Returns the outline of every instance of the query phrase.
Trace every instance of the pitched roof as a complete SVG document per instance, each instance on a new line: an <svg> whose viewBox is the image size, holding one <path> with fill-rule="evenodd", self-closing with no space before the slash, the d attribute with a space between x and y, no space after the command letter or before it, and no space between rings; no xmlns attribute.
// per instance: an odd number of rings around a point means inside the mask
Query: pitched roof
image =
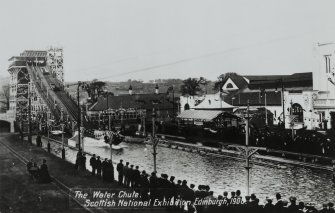
<svg viewBox="0 0 335 213"><path fill-rule="evenodd" d="M196 109L220 109L229 108L233 108L233 106L227 103L220 97L220 93L215 93L217 94L211 94L205 95L204 99L197 105L193 108Z"/></svg>
<svg viewBox="0 0 335 213"><path fill-rule="evenodd" d="M29 57L46 57L47 55L47 51L31 50L25 50L24 52L20 54L20 56Z"/></svg>
<svg viewBox="0 0 335 213"><path fill-rule="evenodd" d="M313 77L312 72L308 72L304 73L297 73L290 75L273 75L251 76L243 76L250 80L248 87L250 89L256 89L263 88L268 89L272 88L272 89L281 87L281 83L283 83L284 88L289 88L304 87L310 89L312 89L313 85Z"/></svg>
<svg viewBox="0 0 335 213"><path fill-rule="evenodd" d="M186 110L182 112L176 117L184 119L198 119L206 121L210 121L217 117L222 111L204 110Z"/></svg>
<svg viewBox="0 0 335 213"><path fill-rule="evenodd" d="M231 79L239 89L243 89L244 88L248 85L248 83L243 76L237 75L232 75L230 76L226 79L225 80L223 83L223 85L229 80L227 79Z"/></svg>

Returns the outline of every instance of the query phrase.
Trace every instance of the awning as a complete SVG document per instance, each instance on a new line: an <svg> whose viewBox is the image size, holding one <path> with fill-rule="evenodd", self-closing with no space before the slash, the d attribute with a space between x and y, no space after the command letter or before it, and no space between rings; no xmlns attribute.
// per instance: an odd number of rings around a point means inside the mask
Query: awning
<svg viewBox="0 0 335 213"><path fill-rule="evenodd" d="M177 116L177 117L181 119L190 119L206 121L210 121L212 120L222 113L223 113L222 111L206 110L186 110L182 112Z"/></svg>

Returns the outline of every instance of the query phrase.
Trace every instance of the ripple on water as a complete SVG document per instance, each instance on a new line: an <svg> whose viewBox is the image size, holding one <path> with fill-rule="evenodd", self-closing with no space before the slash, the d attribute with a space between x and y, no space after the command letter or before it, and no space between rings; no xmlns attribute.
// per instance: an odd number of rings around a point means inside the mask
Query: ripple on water
<svg viewBox="0 0 335 213"><path fill-rule="evenodd" d="M170 176L172 175L181 180L186 179L188 183L201 184L208 184L216 194L222 194L223 191L234 191L239 189L246 195L246 172L244 168L244 161L240 161L232 159L207 155L200 155L196 153L186 152L179 150L162 147L157 147L157 169L159 174L166 173ZM292 195L305 202L313 201L320 205L325 202L335 202L335 186L332 182L331 178L331 174L315 169L304 168L288 165L284 168L277 166L282 164L273 164L272 162L271 166L258 165L252 165L251 174L251 193L256 193L262 202L266 196L274 198L276 193L280 191L286 201ZM113 160L118 162L121 158L125 162L129 161L132 164L140 166L141 170L146 170L149 174L153 169L153 159L151 147L143 144L127 144L128 148L118 151L113 150ZM110 149L107 147L86 147L86 151L99 155L103 158L110 158ZM76 153L69 149L66 156L74 164ZM59 149L59 145L53 145L51 149ZM87 159L87 166L89 169L89 163ZM56 150L58 156L61 154Z"/></svg>

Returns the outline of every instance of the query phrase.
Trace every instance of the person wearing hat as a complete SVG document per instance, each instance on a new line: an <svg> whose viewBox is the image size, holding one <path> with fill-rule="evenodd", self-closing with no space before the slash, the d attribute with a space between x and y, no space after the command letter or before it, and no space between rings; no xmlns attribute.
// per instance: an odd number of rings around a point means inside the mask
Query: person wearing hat
<svg viewBox="0 0 335 213"><path fill-rule="evenodd" d="M102 163L101 162L102 177L103 181L107 181L107 176L108 176L107 174L108 160L106 157Z"/></svg>
<svg viewBox="0 0 335 213"><path fill-rule="evenodd" d="M81 160L82 166L81 164L82 171L86 171L86 158L87 160L86 155L84 152L82 156L82 162Z"/></svg>
<svg viewBox="0 0 335 213"><path fill-rule="evenodd" d="M96 170L96 156L94 153L93 155L90 159L90 165L92 168L92 174L91 172L92 176L95 176Z"/></svg>
<svg viewBox="0 0 335 213"><path fill-rule="evenodd" d="M170 176L170 178L168 182L169 192L170 196L176 198L177 196L177 191L176 189L175 191L176 187L174 182L175 178L174 176Z"/></svg>
<svg viewBox="0 0 335 213"><path fill-rule="evenodd" d="M265 204L264 208L264 212L269 212L270 213L274 211L274 205L272 203L272 199L271 199L267 197L266 200L267 203Z"/></svg>
<svg viewBox="0 0 335 213"><path fill-rule="evenodd" d="M134 183L135 185L134 180L134 165L130 165L130 168L128 172L129 178L129 183L128 187L134 187Z"/></svg>
<svg viewBox="0 0 335 213"><path fill-rule="evenodd" d="M290 205L288 207L289 211L292 212L297 212L299 208L297 204L296 203L296 197L291 196L289 199L290 203Z"/></svg>
<svg viewBox="0 0 335 213"><path fill-rule="evenodd" d="M139 187L141 180L141 174L139 170L139 166L136 166L134 172L133 170L134 185L135 188Z"/></svg>
<svg viewBox="0 0 335 213"><path fill-rule="evenodd" d="M282 210L283 206L283 202L281 196L281 194L279 193L276 194L277 203L275 205L275 210L276 212L280 212Z"/></svg>
<svg viewBox="0 0 335 213"><path fill-rule="evenodd" d="M129 183L129 162L126 162L126 164L123 168L123 175L124 177L123 176L124 182L124 186L128 187Z"/></svg>
<svg viewBox="0 0 335 213"><path fill-rule="evenodd" d="M236 203L238 204L242 204L243 203L242 199L241 192L242 191L238 190L236 192Z"/></svg>
<svg viewBox="0 0 335 213"><path fill-rule="evenodd" d="M118 177L118 181L119 185L122 185L123 181L123 169L124 167L122 161L123 163L123 160L119 160L121 161L117 164Z"/></svg>
<svg viewBox="0 0 335 213"><path fill-rule="evenodd" d="M150 177L149 180L150 197L150 198L153 203L154 201L157 197L158 196L157 193L158 192L157 185L157 177L155 172L152 172Z"/></svg>
<svg viewBox="0 0 335 213"><path fill-rule="evenodd" d="M98 156L96 162L97 176L99 178L101 178L102 166L101 159L100 161L100 156Z"/></svg>
<svg viewBox="0 0 335 213"><path fill-rule="evenodd" d="M256 207L258 204L256 199L257 199L256 195L255 194L251 194L250 199L251 199L250 203L250 207L252 208L256 208Z"/></svg>
<svg viewBox="0 0 335 213"><path fill-rule="evenodd" d="M148 175L145 170L143 170L140 177L141 177L141 181L140 184L141 186L140 191L142 200L144 201L148 200L149 186L150 184L148 179Z"/></svg>
<svg viewBox="0 0 335 213"><path fill-rule="evenodd" d="M107 176L106 178L108 182L114 182L115 178L114 180L114 167L111 159L109 159L108 162L106 170Z"/></svg>

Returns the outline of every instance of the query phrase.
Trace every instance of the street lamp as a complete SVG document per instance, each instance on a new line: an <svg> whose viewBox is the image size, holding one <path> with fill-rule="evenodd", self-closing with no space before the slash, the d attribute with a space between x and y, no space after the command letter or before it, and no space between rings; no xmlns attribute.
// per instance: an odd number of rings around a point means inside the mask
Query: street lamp
<svg viewBox="0 0 335 213"><path fill-rule="evenodd" d="M77 90L77 102L78 108L77 107L78 116L77 120L78 136L78 147L80 151L81 145L81 135L80 137L81 133L80 131L81 121L81 113L80 102L79 91L79 87L80 87L82 82L80 81L78 81Z"/></svg>
<svg viewBox="0 0 335 213"><path fill-rule="evenodd" d="M31 120L31 87L30 89L31 85L32 84L28 84L28 143L31 144L32 144L32 132L31 132L32 130L31 125L32 127Z"/></svg>
<svg viewBox="0 0 335 213"><path fill-rule="evenodd" d="M84 127L80 127L81 131L81 136L82 146L82 150L84 153L84 134L85 128Z"/></svg>
<svg viewBox="0 0 335 213"><path fill-rule="evenodd" d="M99 94L102 94L105 98L106 96L106 115L108 115L108 130L111 130L111 113L109 111L109 96L113 96L114 94L112 92L108 92L106 88L104 91ZM100 115L99 117L99 122L100 120Z"/></svg>
<svg viewBox="0 0 335 213"><path fill-rule="evenodd" d="M282 78L278 80L281 84L281 102L282 106L283 122L283 126L285 130L285 110L284 101L285 103L284 96L284 87L283 78ZM278 89L276 85L275 92L279 92L278 91L277 89Z"/></svg>
<svg viewBox="0 0 335 213"><path fill-rule="evenodd" d="M156 118L155 108L153 108L152 117L152 141L153 147L153 151L152 155L153 154L154 166L154 170L155 174L157 172L156 161L157 150L156 149L158 141L155 137L155 116Z"/></svg>
<svg viewBox="0 0 335 213"><path fill-rule="evenodd" d="M247 171L247 195L249 195L250 185L250 170L251 168L249 163L249 159L250 157L248 156L249 148L249 122L250 118L249 113L249 98L247 101L247 116L245 117L246 119L246 157L246 164L245 168Z"/></svg>
<svg viewBox="0 0 335 213"><path fill-rule="evenodd" d="M47 146L48 152L49 154L51 150L49 137L50 127L49 119L50 115L50 113L48 110L47 115L47 127L48 141Z"/></svg>
<svg viewBox="0 0 335 213"><path fill-rule="evenodd" d="M291 107L290 112L290 119L291 117L290 122L290 123L292 134L291 132L292 136L292 140L294 140L294 129L295 115L293 115L293 103L291 99L290 103Z"/></svg>

